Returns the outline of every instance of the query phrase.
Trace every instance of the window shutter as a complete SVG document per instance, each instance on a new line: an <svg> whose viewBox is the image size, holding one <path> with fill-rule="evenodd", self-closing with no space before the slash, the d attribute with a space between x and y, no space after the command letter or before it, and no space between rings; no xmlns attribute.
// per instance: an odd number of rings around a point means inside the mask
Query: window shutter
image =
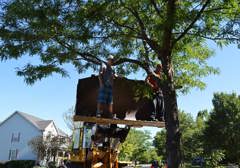
<svg viewBox="0 0 240 168"><path fill-rule="evenodd" d="M16 153L15 159L19 158L18 157L19 150L17 148L15 153Z"/></svg>
<svg viewBox="0 0 240 168"><path fill-rule="evenodd" d="M11 148L9 151L9 156L8 160L12 159L11 158Z"/></svg>
<svg viewBox="0 0 240 168"><path fill-rule="evenodd" d="M18 142L20 142L20 131L18 134Z"/></svg>
<svg viewBox="0 0 240 168"><path fill-rule="evenodd" d="M12 143L13 142L14 134L15 133L12 133L11 142Z"/></svg>

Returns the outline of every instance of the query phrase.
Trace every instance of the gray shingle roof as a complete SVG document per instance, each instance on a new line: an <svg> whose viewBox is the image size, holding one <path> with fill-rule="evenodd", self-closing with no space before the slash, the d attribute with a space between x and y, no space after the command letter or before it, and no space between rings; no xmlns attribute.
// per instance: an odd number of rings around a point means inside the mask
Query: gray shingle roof
<svg viewBox="0 0 240 168"><path fill-rule="evenodd" d="M50 120L44 120L35 116L25 113L17 111L17 113L18 113L23 117L33 124L35 126L41 130L43 130L52 122L54 121Z"/></svg>
<svg viewBox="0 0 240 168"><path fill-rule="evenodd" d="M37 124L40 129L43 130L52 122L54 121L51 120L45 120L41 121L38 121Z"/></svg>
<svg viewBox="0 0 240 168"><path fill-rule="evenodd" d="M10 118L14 115L17 114L21 116L28 121L33 125L40 130L44 131L49 124L53 123L56 129L57 129L58 135L67 137L68 136L65 132L60 129L56 127L53 121L54 120L45 120L29 114L22 112L16 111L6 119L4 121L0 122L0 127L3 124Z"/></svg>

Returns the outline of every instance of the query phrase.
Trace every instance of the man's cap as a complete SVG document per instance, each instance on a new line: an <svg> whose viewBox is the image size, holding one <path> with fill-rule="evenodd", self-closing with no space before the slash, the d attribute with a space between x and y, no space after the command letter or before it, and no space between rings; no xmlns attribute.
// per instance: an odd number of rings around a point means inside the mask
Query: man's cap
<svg viewBox="0 0 240 168"><path fill-rule="evenodd" d="M113 55L109 55L107 59L108 60L113 60L114 58L114 56Z"/></svg>

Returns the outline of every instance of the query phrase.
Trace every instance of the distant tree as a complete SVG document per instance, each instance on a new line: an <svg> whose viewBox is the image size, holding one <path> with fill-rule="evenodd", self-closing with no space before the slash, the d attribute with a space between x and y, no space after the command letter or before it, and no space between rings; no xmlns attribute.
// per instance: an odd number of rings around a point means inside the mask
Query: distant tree
<svg viewBox="0 0 240 168"><path fill-rule="evenodd" d="M63 113L63 118L65 123L69 129L73 132L74 126L74 124L73 117L75 113L74 112L74 107L69 108L66 112Z"/></svg>
<svg viewBox="0 0 240 168"><path fill-rule="evenodd" d="M63 145L67 147L68 142L67 141L66 137L54 136L52 137L51 138L49 143L49 147L51 154L51 155L53 158L54 163L56 161L56 157L58 153L59 152L63 150L65 150L65 148L63 148Z"/></svg>
<svg viewBox="0 0 240 168"><path fill-rule="evenodd" d="M43 138L42 136L38 136L36 137L35 137L28 142L28 144L32 150L37 156L37 159L38 161L43 160L46 155L47 146L45 142L44 143Z"/></svg>
<svg viewBox="0 0 240 168"><path fill-rule="evenodd" d="M155 147L153 146L151 146L151 147L147 149L148 150L143 153L144 157L143 155L144 160L141 162L145 163L149 163L147 164L154 162L152 161L156 161L160 162L164 159L162 157L157 154L157 151Z"/></svg>
<svg viewBox="0 0 240 168"><path fill-rule="evenodd" d="M240 163L240 96L235 93L230 94L224 93L215 93L212 101L213 103L213 109L206 124L206 128L204 134L205 149L209 154L217 150L221 150L225 156L226 162L235 163Z"/></svg>
<svg viewBox="0 0 240 168"><path fill-rule="evenodd" d="M194 138L193 136L196 130L195 123L195 122L192 116L188 113L180 112L179 118L180 122L180 129L182 134L181 135L182 153L182 157L183 161L188 161L192 159L193 158L194 150L195 150L194 147L195 146L194 142Z"/></svg>
<svg viewBox="0 0 240 168"><path fill-rule="evenodd" d="M157 132L155 136L153 141L153 145L154 145L157 151L157 154L163 158L163 160L166 160L166 155L167 157L166 151L166 147L165 149L166 143L166 130L162 130L158 132Z"/></svg>
<svg viewBox="0 0 240 168"><path fill-rule="evenodd" d="M132 161L145 163L149 160L149 156L146 155L146 152L151 151L151 143L150 138L151 140L150 134L149 132L133 129L131 129L127 137L125 142L121 145L121 151L120 149L119 159L121 160Z"/></svg>
<svg viewBox="0 0 240 168"><path fill-rule="evenodd" d="M46 137L40 136L35 137L31 140L28 143L28 144L31 148L34 153L36 154L39 161L45 159L47 162L51 159L49 158L53 158L54 163L56 158L56 157L59 151L60 151L63 149L62 146L67 144L66 139L66 138L58 136L54 136L50 134L49 133Z"/></svg>
<svg viewBox="0 0 240 168"><path fill-rule="evenodd" d="M225 168L225 166L222 166L221 163L224 159L225 158L224 151L220 150L216 150L212 151L208 154L205 156L207 157L206 162L205 164L207 168Z"/></svg>
<svg viewBox="0 0 240 168"><path fill-rule="evenodd" d="M206 122L207 122L209 118L209 114L207 110L203 110L198 112L195 122L195 128L194 132L192 136L192 142L193 146L192 147L193 149L192 158L199 157L204 157L205 153L204 152L204 138L203 134L206 127Z"/></svg>
<svg viewBox="0 0 240 168"><path fill-rule="evenodd" d="M203 150L203 131L205 127L205 123L207 118L207 114L208 114L206 110L200 112L199 111L195 121L189 113L184 113L186 112L182 111L179 114L180 125L180 129L182 134L181 136L182 158L183 162L191 162L191 160L197 156L202 156L204 155ZM166 140L165 142L166 130L162 130L158 132L154 138L153 143L157 150L159 156L162 156L165 161L166 159L166 151L165 146Z"/></svg>

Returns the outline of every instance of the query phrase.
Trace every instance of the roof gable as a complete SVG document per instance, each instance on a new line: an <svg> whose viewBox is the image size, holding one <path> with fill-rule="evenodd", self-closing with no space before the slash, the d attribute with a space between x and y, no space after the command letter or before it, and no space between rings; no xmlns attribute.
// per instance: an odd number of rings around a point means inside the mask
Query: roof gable
<svg viewBox="0 0 240 168"><path fill-rule="evenodd" d="M16 112L18 113L27 120L35 126L40 130L45 130L46 127L52 122L54 121L50 120L44 120L35 116L25 113L21 112Z"/></svg>
<svg viewBox="0 0 240 168"><path fill-rule="evenodd" d="M45 120L40 118L23 112L15 111L15 112L5 119L4 121L0 122L0 126L4 124L4 123L15 115L18 115L25 119L27 121L39 130L44 131L52 122L56 130L58 135L63 136L67 136L67 134L63 131L57 127L56 126L54 122L52 121L54 120Z"/></svg>
<svg viewBox="0 0 240 168"><path fill-rule="evenodd" d="M18 115L25 119L27 121L39 130L43 130L52 122L54 121L50 120L44 120L35 116L25 113L17 111L14 112L14 113L7 118L2 122L1 121L0 126L6 122L8 120L14 116L14 115Z"/></svg>

